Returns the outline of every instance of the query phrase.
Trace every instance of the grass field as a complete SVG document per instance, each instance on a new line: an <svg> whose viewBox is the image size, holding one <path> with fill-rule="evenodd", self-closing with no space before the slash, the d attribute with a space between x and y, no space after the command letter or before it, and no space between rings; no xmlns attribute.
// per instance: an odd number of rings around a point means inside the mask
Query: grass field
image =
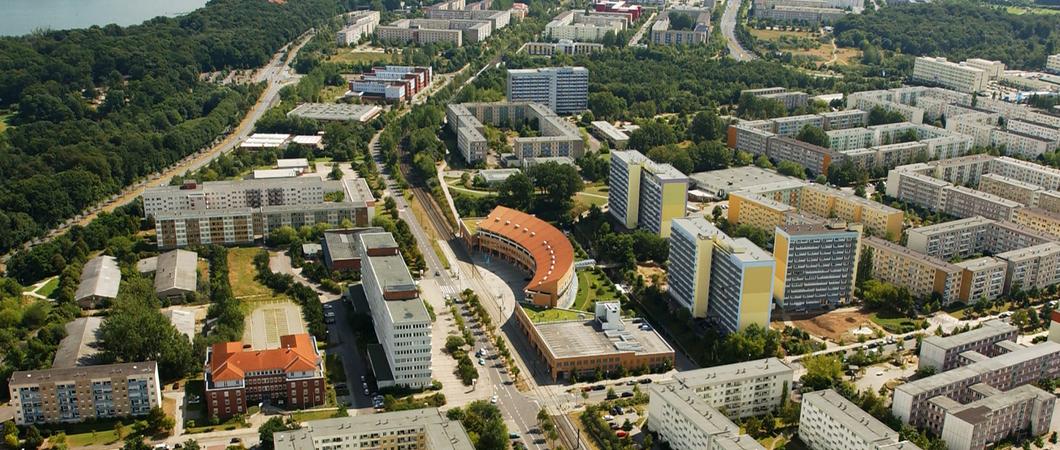
<svg viewBox="0 0 1060 450"><path fill-rule="evenodd" d="M271 290L256 280L256 269L253 264L253 258L262 250L258 248L231 248L228 252L227 260L229 271L229 279L233 294L237 299L262 297L263 298L272 298Z"/></svg>
<svg viewBox="0 0 1060 450"><path fill-rule="evenodd" d="M603 276L591 270L583 270L577 272L579 287L573 308L580 311L591 311L595 302L613 300L617 298L618 294L611 282Z"/></svg>
<svg viewBox="0 0 1060 450"><path fill-rule="evenodd" d="M36 292L36 293L45 297L51 297L57 288L59 284L59 277L55 276L50 279L40 288Z"/></svg>
<svg viewBox="0 0 1060 450"><path fill-rule="evenodd" d="M522 305L523 309L527 314L533 323L540 323L573 320L578 320L581 316L577 311L553 308L546 309L527 305ZM587 313L584 317L588 317Z"/></svg>
<svg viewBox="0 0 1060 450"><path fill-rule="evenodd" d="M913 319L903 316L877 312L870 315L870 320L891 333L902 333L919 329L918 325L921 323L922 319Z"/></svg>
<svg viewBox="0 0 1060 450"><path fill-rule="evenodd" d="M1028 7L1010 6L1005 9L1008 13L1017 15L1028 14L1036 14L1053 15L1060 14L1060 9L1040 8L1032 7Z"/></svg>
<svg viewBox="0 0 1060 450"><path fill-rule="evenodd" d="M301 422L325 419L334 417L337 409L324 409L322 410L315 410L294 412L291 416L295 422Z"/></svg>
<svg viewBox="0 0 1060 450"><path fill-rule="evenodd" d="M451 191L475 197L483 197L495 194L487 191L476 190L465 188L460 182L460 178L446 178L445 180Z"/></svg>
<svg viewBox="0 0 1060 450"><path fill-rule="evenodd" d="M347 86L343 85L341 86L324 86L320 92L322 101L329 103L334 102L338 99L344 97L345 93L349 90Z"/></svg>
<svg viewBox="0 0 1060 450"><path fill-rule="evenodd" d="M108 445L119 441L117 433L112 429L66 436L66 445L70 448L79 448L96 445Z"/></svg>
<svg viewBox="0 0 1060 450"><path fill-rule="evenodd" d="M357 51L351 47L344 49L339 49L337 54L328 57L328 62L344 64L388 63L393 63L398 62L400 54L390 54L379 52L373 52Z"/></svg>
<svg viewBox="0 0 1060 450"><path fill-rule="evenodd" d="M750 29L751 33L759 40L764 41L779 41L782 39L799 38L816 40L817 36L815 33L800 31L766 30ZM820 63L827 63L833 58L833 45L824 43L817 43L817 47L808 49L802 48L785 48L784 44L780 44L781 50L789 51L794 55L808 56L815 59ZM853 64L860 56L860 50L852 48L835 48L835 62L842 65Z"/></svg>

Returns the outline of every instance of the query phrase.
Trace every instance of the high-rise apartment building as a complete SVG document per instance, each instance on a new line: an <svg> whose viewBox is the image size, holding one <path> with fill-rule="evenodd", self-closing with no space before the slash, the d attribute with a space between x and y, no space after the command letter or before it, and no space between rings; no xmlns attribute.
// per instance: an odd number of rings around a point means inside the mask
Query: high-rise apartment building
<svg viewBox="0 0 1060 450"><path fill-rule="evenodd" d="M507 86L506 97L509 102L536 102L545 105L558 114L568 114L583 111L588 107L588 90L589 70L583 67L550 67L531 69L508 69L507 74Z"/></svg>
<svg viewBox="0 0 1060 450"><path fill-rule="evenodd" d="M670 242L670 295L680 304L689 310L693 317L710 317L722 332L732 332L743 329L752 324L768 327L772 304L774 262L769 254L744 238L734 239L720 231L703 217L674 219Z"/></svg>
<svg viewBox="0 0 1060 450"><path fill-rule="evenodd" d="M948 61L943 57L917 57L914 64L912 80L936 85L961 92L972 93L984 90L987 86L988 77L987 72L966 63L956 63Z"/></svg>
<svg viewBox="0 0 1060 450"><path fill-rule="evenodd" d="M157 363L150 362L126 363L14 372L9 379L10 405L13 409L15 424L23 425L68 422L79 422L90 419L100 419L147 415L152 407L161 407L162 403Z"/></svg>
<svg viewBox="0 0 1060 450"><path fill-rule="evenodd" d="M857 406L832 389L803 393L799 420L798 435L802 442L812 450L920 450L917 446L907 441L900 441L899 433Z"/></svg>
<svg viewBox="0 0 1060 450"><path fill-rule="evenodd" d="M773 251L776 267L774 278L774 295L780 307L789 312L802 312L828 310L844 305L853 300L853 290L860 251L861 230L859 226L808 224L796 224L776 226Z"/></svg>
<svg viewBox="0 0 1060 450"><path fill-rule="evenodd" d="M612 151L610 163L609 182L609 209L611 214L628 229L643 228L664 237L669 237L672 219L684 217L689 178L668 164L655 163L636 150Z"/></svg>
<svg viewBox="0 0 1060 450"><path fill-rule="evenodd" d="M380 387L398 386L414 388L431 386L432 354L431 320L423 301L419 296L418 287L399 251L398 245L390 233L360 233L358 237L360 244L362 285L370 308L378 344L368 346L369 361Z"/></svg>

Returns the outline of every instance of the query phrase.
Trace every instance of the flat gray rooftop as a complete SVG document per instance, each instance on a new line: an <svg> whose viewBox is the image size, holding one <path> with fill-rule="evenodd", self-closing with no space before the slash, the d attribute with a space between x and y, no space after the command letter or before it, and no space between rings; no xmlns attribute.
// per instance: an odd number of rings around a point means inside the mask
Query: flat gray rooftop
<svg viewBox="0 0 1060 450"><path fill-rule="evenodd" d="M672 378L686 387L697 387L708 386L746 379L768 376L786 376L790 379L793 375L793 370L776 357L770 358L680 372Z"/></svg>
<svg viewBox="0 0 1060 450"><path fill-rule="evenodd" d="M840 424L840 427L854 434L867 442L880 444L895 443L899 440L899 433L878 420L870 414L831 389L803 394L802 401L804 405L812 405Z"/></svg>
<svg viewBox="0 0 1060 450"><path fill-rule="evenodd" d="M382 433L413 429L421 430L427 449L432 450L439 449L474 450L471 441L460 422L449 420L436 408L420 409L308 421L305 427L295 430L273 433L275 450L316 450L316 442L331 438L338 438L376 432Z"/></svg>
<svg viewBox="0 0 1060 450"><path fill-rule="evenodd" d="M78 287L75 293L75 300L80 300L89 297L98 297L113 298L117 296L121 279L121 273L115 257L101 255L90 260L84 264Z"/></svg>
<svg viewBox="0 0 1060 450"><path fill-rule="evenodd" d="M653 330L642 330L634 324L627 324L625 331L600 331L594 326L595 320L587 321L565 321L534 324L543 340L556 358L567 358L614 354L630 350L635 354L649 354L673 352L672 348Z"/></svg>
<svg viewBox="0 0 1060 450"><path fill-rule="evenodd" d="M177 289L190 292L195 292L197 285L197 256L195 252L177 249L158 255L154 283L156 293L160 293L168 290Z"/></svg>
<svg viewBox="0 0 1060 450"><path fill-rule="evenodd" d="M766 184L792 180L793 178L754 166L744 166L706 172L695 173L689 176L698 188L713 193L739 191Z"/></svg>
<svg viewBox="0 0 1060 450"><path fill-rule="evenodd" d="M372 105L362 105L334 103L303 103L287 113L290 115L319 120L344 121L366 121L370 119L381 112L381 107Z"/></svg>
<svg viewBox="0 0 1060 450"><path fill-rule="evenodd" d="M157 372L157 364L151 360L146 362L125 363L67 368L59 368L14 372L10 378L10 386L16 386L52 382L70 381L77 379L89 379L97 377L109 377L145 375L154 376Z"/></svg>
<svg viewBox="0 0 1060 450"><path fill-rule="evenodd" d="M940 387L957 383L975 377L979 377L990 374L1003 368L1019 364L1055 353L1060 353L1060 343L1046 341L1038 344L1009 352L989 359L964 366L897 386L895 391L903 391L914 397L919 394L932 391Z"/></svg>
<svg viewBox="0 0 1060 450"><path fill-rule="evenodd" d="M934 336L934 335L924 339L923 344L929 344L937 346L944 349L954 348L1018 331L1015 327L1000 320L990 320L982 324L982 327L976 329L946 337Z"/></svg>

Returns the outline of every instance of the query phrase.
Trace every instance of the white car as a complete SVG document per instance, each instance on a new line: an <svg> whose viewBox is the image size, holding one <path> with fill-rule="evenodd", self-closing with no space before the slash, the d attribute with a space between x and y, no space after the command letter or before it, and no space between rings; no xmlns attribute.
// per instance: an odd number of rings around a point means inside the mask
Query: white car
<svg viewBox="0 0 1060 450"><path fill-rule="evenodd" d="M490 400L492 404L496 404L498 401L498 397L497 395L493 395Z"/></svg>

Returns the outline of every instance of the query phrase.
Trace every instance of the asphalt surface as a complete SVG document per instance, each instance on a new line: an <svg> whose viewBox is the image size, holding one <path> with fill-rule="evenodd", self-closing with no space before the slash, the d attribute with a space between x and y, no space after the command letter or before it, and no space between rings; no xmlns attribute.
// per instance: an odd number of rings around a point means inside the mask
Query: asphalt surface
<svg viewBox="0 0 1060 450"><path fill-rule="evenodd" d="M748 61L758 59L753 53L743 48L737 39L735 33L735 28L738 15L742 4L742 0L728 0L721 21L721 27L722 33L726 39L730 56L738 61Z"/></svg>

